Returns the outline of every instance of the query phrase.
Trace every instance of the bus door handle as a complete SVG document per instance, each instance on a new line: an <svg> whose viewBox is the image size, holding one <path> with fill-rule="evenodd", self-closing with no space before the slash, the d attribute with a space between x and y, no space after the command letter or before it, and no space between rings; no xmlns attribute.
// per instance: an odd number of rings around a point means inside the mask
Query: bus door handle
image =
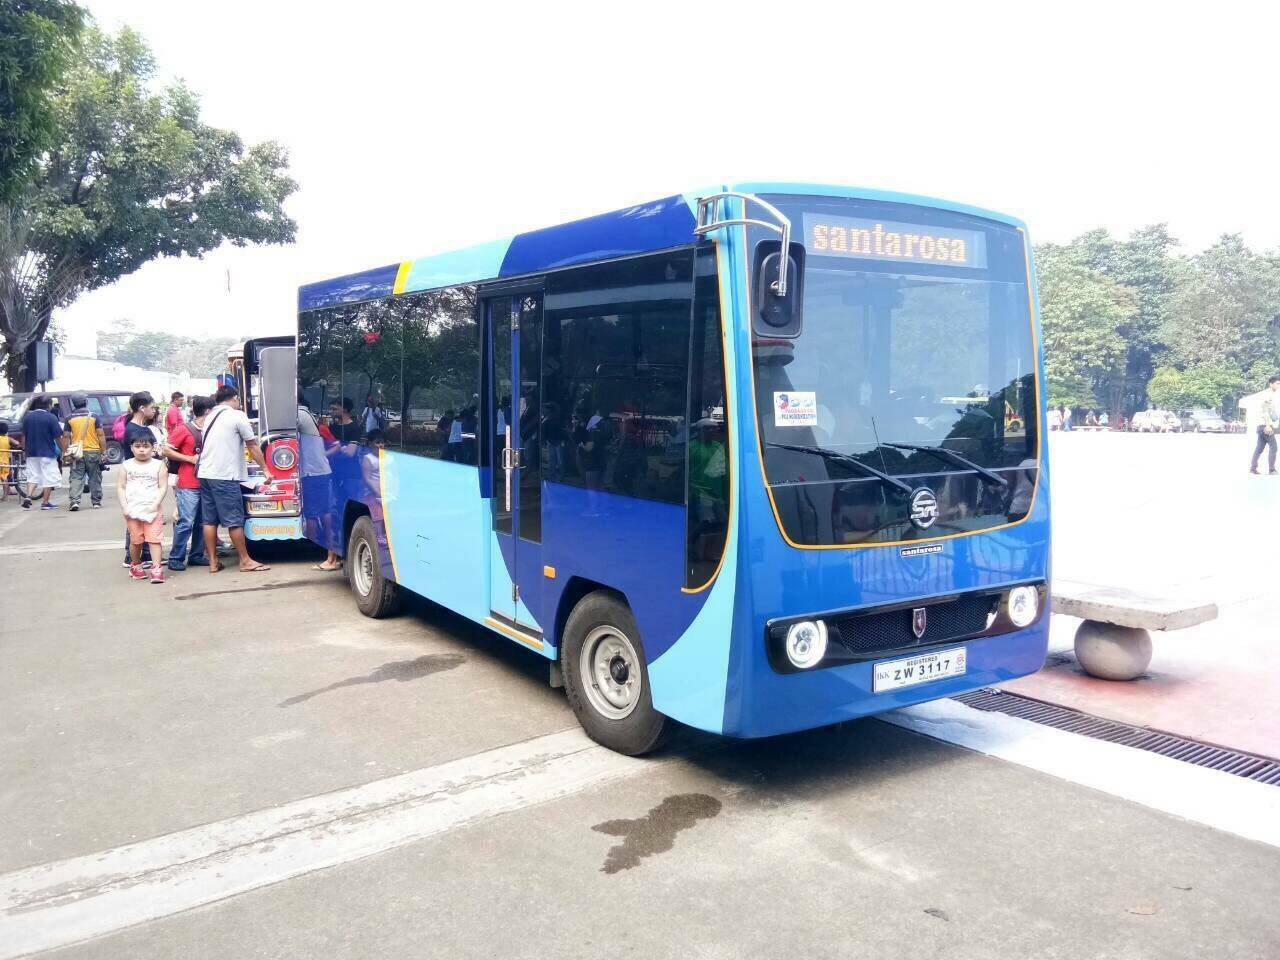
<svg viewBox="0 0 1280 960"><path fill-rule="evenodd" d="M512 473L517 464L517 452L512 445L512 426L507 426L505 430L505 443L502 453L502 465L505 476L504 484L505 492L505 511L509 513L512 509Z"/></svg>

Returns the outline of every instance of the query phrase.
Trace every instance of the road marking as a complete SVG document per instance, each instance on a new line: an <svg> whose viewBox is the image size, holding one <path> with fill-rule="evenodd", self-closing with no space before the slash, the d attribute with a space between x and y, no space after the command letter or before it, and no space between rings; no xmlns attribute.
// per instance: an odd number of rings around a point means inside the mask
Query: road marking
<svg viewBox="0 0 1280 960"><path fill-rule="evenodd" d="M529 806L555 800L615 779L657 769L678 758L672 755L658 761L631 759L597 746L576 728L427 768L101 852L0 874L0 957L4 960L79 942L305 874L363 858Z"/></svg>
<svg viewBox="0 0 1280 960"><path fill-rule="evenodd" d="M1280 847L1280 788L1122 745L1097 740L1016 717L978 710L953 700L940 700L881 714L879 719L923 735L989 755L1241 837Z"/></svg>
<svg viewBox="0 0 1280 960"><path fill-rule="evenodd" d="M123 552L124 544L123 534L120 538L107 541L92 541L61 543L21 545L0 547L0 556L7 556L26 555L31 556L48 553L78 552L115 549Z"/></svg>

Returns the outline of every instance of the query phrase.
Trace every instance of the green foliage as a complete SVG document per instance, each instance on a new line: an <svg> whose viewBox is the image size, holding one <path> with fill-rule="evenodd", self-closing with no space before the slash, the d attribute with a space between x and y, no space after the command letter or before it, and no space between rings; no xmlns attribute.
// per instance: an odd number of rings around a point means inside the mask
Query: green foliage
<svg viewBox="0 0 1280 960"><path fill-rule="evenodd" d="M0 282L0 321L0 358L7 356L10 380L20 368L25 345L43 334L54 310L79 294L108 284L160 256L201 255L226 243L292 243L296 227L281 205L297 186L288 176L285 151L272 141L247 147L236 133L202 124L197 97L180 83L154 91L155 63L139 35L126 28L113 37L90 28L84 36L84 55L67 73L55 97L58 136L40 165L25 201L0 208Z"/></svg>
<svg viewBox="0 0 1280 960"><path fill-rule="evenodd" d="M1156 370L1147 386L1147 394L1156 408L1178 412L1190 409L1205 408L1218 410L1224 407L1224 398L1239 387L1241 380L1240 371L1232 371L1226 368L1204 368L1181 371L1171 367L1163 367Z"/></svg>
<svg viewBox="0 0 1280 960"><path fill-rule="evenodd" d="M1280 370L1280 257L1259 255L1248 249L1240 235L1225 235L1214 245L1188 260L1186 279L1179 290L1165 332L1173 361L1184 367L1229 366L1244 370L1260 367Z"/></svg>
<svg viewBox="0 0 1280 960"><path fill-rule="evenodd" d="M1120 330L1134 315L1135 309L1132 294L1091 266L1080 249L1047 245L1040 248L1038 266L1048 399L1052 402L1091 406L1098 405L1099 395L1106 396L1117 377L1122 376L1126 344Z"/></svg>
<svg viewBox="0 0 1280 960"><path fill-rule="evenodd" d="M57 134L56 109L52 94L77 49L85 14L79 6L67 0L5 0L0 5L0 202L11 202L21 196L34 174L37 162L43 152L53 145Z"/></svg>
<svg viewBox="0 0 1280 960"><path fill-rule="evenodd" d="M1164 224L1136 230L1127 240L1117 240L1103 230L1090 231L1065 246L1044 245L1037 249L1049 400L1084 406L1099 404L1115 412L1145 408L1149 401L1164 409L1203 407L1231 409L1240 395L1260 388L1280 366L1280 258L1250 251L1239 236L1224 236L1218 243L1193 257L1175 255L1176 242Z"/></svg>
<svg viewBox="0 0 1280 960"><path fill-rule="evenodd" d="M109 331L98 336L97 358L148 369L179 373L184 372L197 377L214 377L225 368L227 351L236 343L232 338L216 338L201 340L180 337L164 332L138 330L130 319L116 320Z"/></svg>

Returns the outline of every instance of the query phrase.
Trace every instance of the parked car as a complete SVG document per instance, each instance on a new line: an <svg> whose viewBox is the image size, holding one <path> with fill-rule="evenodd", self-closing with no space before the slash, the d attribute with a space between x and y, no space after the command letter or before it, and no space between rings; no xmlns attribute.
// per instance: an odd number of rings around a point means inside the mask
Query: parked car
<svg viewBox="0 0 1280 960"><path fill-rule="evenodd" d="M1149 432L1156 433L1177 432L1181 431L1181 420L1171 412L1158 410L1137 411L1131 419L1129 429L1136 432Z"/></svg>
<svg viewBox="0 0 1280 960"><path fill-rule="evenodd" d="M72 411L71 396L77 394L85 394L89 411L98 415L107 437L106 461L112 464L120 463L123 459L121 445L111 437L112 424L118 415L127 411L130 393L118 391L70 390L60 390L47 392L51 400L51 412L63 419ZM32 393L0 394L0 420L8 421L10 436L22 441L21 421L28 408Z"/></svg>
<svg viewBox="0 0 1280 960"><path fill-rule="evenodd" d="M1184 412L1180 418L1182 432L1224 433L1229 431L1228 425L1216 411L1207 409L1194 409Z"/></svg>

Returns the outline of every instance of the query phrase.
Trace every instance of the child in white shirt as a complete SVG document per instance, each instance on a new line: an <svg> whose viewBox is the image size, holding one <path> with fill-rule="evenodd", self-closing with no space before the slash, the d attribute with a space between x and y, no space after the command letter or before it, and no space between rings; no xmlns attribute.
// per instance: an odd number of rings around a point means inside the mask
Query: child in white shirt
<svg viewBox="0 0 1280 960"><path fill-rule="evenodd" d="M168 487L168 470L163 460L155 456L155 445L148 437L134 436L131 446L133 457L121 464L117 484L117 494L125 516L130 536L131 561L130 575L133 580L146 580L148 575L141 562L142 546L144 542L149 545L152 561L150 577L152 583L164 583L164 575L161 563L161 540L164 520L161 504Z"/></svg>

